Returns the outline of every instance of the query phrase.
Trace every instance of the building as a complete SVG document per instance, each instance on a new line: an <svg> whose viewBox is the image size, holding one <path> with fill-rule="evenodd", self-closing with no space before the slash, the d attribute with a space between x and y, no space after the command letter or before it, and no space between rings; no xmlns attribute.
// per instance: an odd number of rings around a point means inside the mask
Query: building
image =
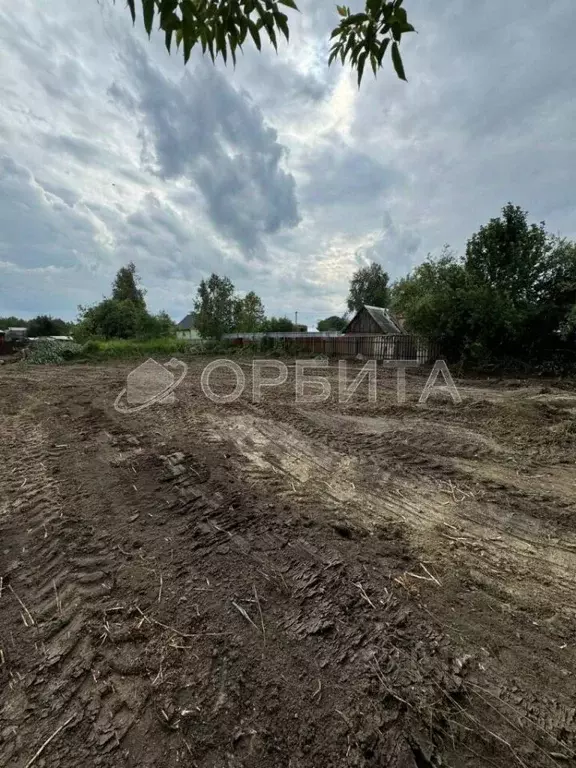
<svg viewBox="0 0 576 768"><path fill-rule="evenodd" d="M344 336L356 338L355 344L357 353L369 358L388 360L415 360L419 363L426 363L430 359L432 350L427 340L409 333L405 328L403 316L396 316L387 309L368 305L364 305L354 316L343 331Z"/></svg>
<svg viewBox="0 0 576 768"><path fill-rule="evenodd" d="M353 317L343 331L344 334L376 334L380 335L399 334L404 333L400 322L388 309L366 305L364 305Z"/></svg>
<svg viewBox="0 0 576 768"><path fill-rule="evenodd" d="M185 339L195 339L199 338L199 334L195 327L196 314L193 311L184 317L176 326L176 334L178 338Z"/></svg>

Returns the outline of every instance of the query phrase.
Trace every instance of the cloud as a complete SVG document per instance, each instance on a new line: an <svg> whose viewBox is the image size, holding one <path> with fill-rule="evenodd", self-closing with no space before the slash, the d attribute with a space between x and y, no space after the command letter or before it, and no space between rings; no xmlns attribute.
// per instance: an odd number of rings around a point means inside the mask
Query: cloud
<svg viewBox="0 0 576 768"><path fill-rule="evenodd" d="M145 120L147 134L154 147L158 175L164 180L185 179L201 191L214 226L235 240L247 254L263 253L262 236L275 233L284 227L295 227L299 220L294 177L282 166L286 156L285 148L277 141L277 132L265 123L261 112L246 95L232 87L222 74L212 66L202 63L186 73L180 83L173 82L150 64L142 48L134 48L132 54L132 71L136 87L136 98L116 83L109 92L123 107L133 110L136 102Z"/></svg>
<svg viewBox="0 0 576 768"><path fill-rule="evenodd" d="M0 156L0 233L0 260L22 267L35 269L51 265L66 267L75 266L97 250L98 231L88 213L80 209L72 208L59 197L40 186L30 171L7 156Z"/></svg>
<svg viewBox="0 0 576 768"><path fill-rule="evenodd" d="M302 195L305 202L313 206L336 205L344 207L368 205L373 208L382 193L393 185L401 182L401 174L395 169L388 168L356 148L348 146L335 134L324 140L323 145L312 153L305 167L309 181L303 187Z"/></svg>

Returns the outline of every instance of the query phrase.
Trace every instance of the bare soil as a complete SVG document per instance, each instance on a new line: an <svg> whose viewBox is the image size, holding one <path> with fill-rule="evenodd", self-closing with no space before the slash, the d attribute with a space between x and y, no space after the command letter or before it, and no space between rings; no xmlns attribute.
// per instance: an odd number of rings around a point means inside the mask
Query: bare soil
<svg viewBox="0 0 576 768"><path fill-rule="evenodd" d="M393 373L380 374L377 403L370 403L363 384L349 403L295 403L293 366L285 386L265 389L260 403L252 403L250 388L236 403L214 404L201 393L200 374L207 361L196 359L172 404L160 403L131 414L119 414L112 406L132 365L0 368L0 766L101 766L285 767L576 766L576 388L567 382L459 381L463 402L457 406L443 393L417 404L426 376L408 374L406 403L397 403ZM233 376L224 371L214 375L214 389L232 390Z"/></svg>

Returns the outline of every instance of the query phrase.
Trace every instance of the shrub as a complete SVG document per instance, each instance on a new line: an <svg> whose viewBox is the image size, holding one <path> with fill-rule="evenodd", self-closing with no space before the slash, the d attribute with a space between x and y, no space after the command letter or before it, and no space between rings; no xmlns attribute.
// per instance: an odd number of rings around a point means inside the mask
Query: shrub
<svg viewBox="0 0 576 768"><path fill-rule="evenodd" d="M59 364L77 358L83 352L83 347L76 343L67 341L62 341L44 338L35 342L26 350L25 357L26 362L32 364Z"/></svg>

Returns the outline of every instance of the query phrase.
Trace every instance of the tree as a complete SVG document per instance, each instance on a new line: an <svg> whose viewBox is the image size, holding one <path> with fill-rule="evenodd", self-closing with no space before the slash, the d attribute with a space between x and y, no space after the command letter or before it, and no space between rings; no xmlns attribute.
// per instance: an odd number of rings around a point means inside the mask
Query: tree
<svg viewBox="0 0 576 768"><path fill-rule="evenodd" d="M201 280L194 305L196 316L196 327L202 337L220 339L223 335L232 331L234 327L234 317L236 306L234 295L234 286L228 277L220 277L213 273L208 280Z"/></svg>
<svg viewBox="0 0 576 768"><path fill-rule="evenodd" d="M295 330L295 325L288 317L270 317L265 320L261 329L266 332L291 332Z"/></svg>
<svg viewBox="0 0 576 768"><path fill-rule="evenodd" d="M516 303L533 300L537 295L539 286L552 245L552 241L545 229L544 223L528 225L528 213L509 202L502 210L501 217L492 219L468 240L466 251L465 268L474 278L487 286L509 294L510 300Z"/></svg>
<svg viewBox="0 0 576 768"><path fill-rule="evenodd" d="M112 299L119 301L130 301L141 307L145 307L145 291L139 287L140 282L140 278L136 271L135 263L129 262L127 266L123 267L118 271L113 284Z"/></svg>
<svg viewBox="0 0 576 768"><path fill-rule="evenodd" d="M6 330L11 327L18 327L20 328L27 327L29 321L13 316L8 316L4 317L0 317L0 330Z"/></svg>
<svg viewBox="0 0 576 768"><path fill-rule="evenodd" d="M145 308L129 300L120 301L110 297L91 307L79 307L79 320L74 333L75 339L84 340L91 338L103 338L107 339L120 338L124 339L139 338L157 338L171 335L174 328L174 323L164 311L156 315L150 314Z"/></svg>
<svg viewBox="0 0 576 768"><path fill-rule="evenodd" d="M335 316L331 316L323 320L318 321L317 328L318 331L342 331L346 326L348 321L345 317Z"/></svg>
<svg viewBox="0 0 576 768"><path fill-rule="evenodd" d="M260 330L265 318L265 313L264 306L260 298L252 290L242 299L238 297L235 301L235 309L234 330L241 332L256 332Z"/></svg>
<svg viewBox="0 0 576 768"><path fill-rule="evenodd" d="M461 357L465 349L472 341L470 325L472 318L466 274L461 259L457 259L446 245L440 258L436 260L430 258L416 268L406 277L396 282L391 291L391 299L393 311L402 313L405 319L405 323L414 333L422 335L439 344L443 353L453 360Z"/></svg>
<svg viewBox="0 0 576 768"><path fill-rule="evenodd" d="M146 292L140 286L140 280L133 261L119 270L112 285L112 298L105 298L99 303L90 307L79 306L79 316L74 336L80 340L96 337L107 338L156 338L170 335L174 329L174 324L165 311L153 316L147 309L144 297Z"/></svg>
<svg viewBox="0 0 576 768"><path fill-rule="evenodd" d="M46 315L41 315L34 318L28 322L27 329L28 336L33 337L68 335L68 325L63 320Z"/></svg>
<svg viewBox="0 0 576 768"><path fill-rule="evenodd" d="M439 343L443 353L450 358L478 363L519 360L532 364L564 356L567 361L573 353L576 312L576 243L547 234L544 224L529 224L527 212L509 203L503 209L500 217L492 219L468 240L465 258L456 258L447 246L438 260L429 259L392 287L392 305L394 310L402 312L410 329Z"/></svg>
<svg viewBox="0 0 576 768"><path fill-rule="evenodd" d="M142 0L142 13L145 29L150 37L155 19L165 34L165 44L170 53L173 38L178 48L182 46L184 62L188 62L192 49L200 44L203 53L208 52L213 62L220 55L226 63L229 54L235 65L237 49L241 50L249 35L257 49L261 50L262 36L266 35L276 50L278 33L289 39L288 17L282 10L282 6L298 11L295 0ZM406 80L400 49L401 35L416 31L409 22L402 0L365 0L364 12L353 14L347 6L336 6L341 21L331 34L332 45L328 64L338 57L343 64L348 60L357 73L359 86L367 61L375 74L382 65L386 53L390 48L392 63L398 78ZM127 0L133 22L135 22L137 0Z"/></svg>
<svg viewBox="0 0 576 768"><path fill-rule="evenodd" d="M373 262L368 266L358 269L354 274L351 281L347 303L348 309L352 312L356 312L360 310L363 305L367 305L379 307L387 307L389 303L388 275L379 264Z"/></svg>

